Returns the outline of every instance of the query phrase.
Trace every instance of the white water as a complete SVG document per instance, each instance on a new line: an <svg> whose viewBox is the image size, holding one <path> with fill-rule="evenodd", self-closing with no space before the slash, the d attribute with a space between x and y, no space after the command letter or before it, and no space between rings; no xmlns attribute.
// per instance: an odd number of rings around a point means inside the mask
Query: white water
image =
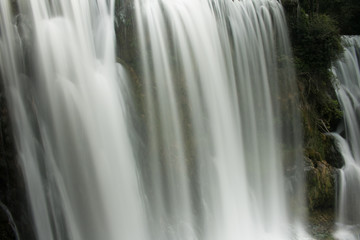
<svg viewBox="0 0 360 240"><path fill-rule="evenodd" d="M301 160L294 149L299 145L299 133L294 130L298 120L293 108L297 97L283 94L295 93L293 71L287 60L290 56L286 27L281 6L277 1L260 1L162 0L137 0L136 4L146 92L148 129L150 133L149 159L151 167L145 171L148 176L149 200L151 216L156 216L152 221L152 233L155 239L273 239L291 239L289 202L285 192L287 181L284 177L282 147L294 150L288 157L294 161ZM288 105L288 109L281 109L280 101ZM283 58L282 66L278 65L279 58Z"/></svg>
<svg viewBox="0 0 360 240"><path fill-rule="evenodd" d="M121 66L115 64L113 1L103 0L38 0L18 1L20 16L12 16L9 0L1 0L0 5L1 20L0 44L1 70L12 114L21 164L25 174L38 240L62 239L97 240L101 239L208 240L223 240L300 239L297 228L303 218L299 212L302 206L301 148L294 74L290 60L291 56L284 16L280 3L274 0L215 1L207 0L135 0L142 60L146 105L146 133L142 134L144 146L135 145L136 133L128 122L130 112L127 107L132 100L124 93L128 79ZM134 149L141 149L144 154L134 154Z"/></svg>
<svg viewBox="0 0 360 240"><path fill-rule="evenodd" d="M344 116L344 121L345 139L339 135L335 134L341 152L345 161L345 165L340 171L339 187L338 189L337 220L338 228L335 234L335 238L343 240L356 240L360 239L360 124L360 117L359 113L360 101L360 37L356 36L349 37L347 36L343 38L345 48L344 57L334 64L333 71L339 81L335 85L337 94Z"/></svg>
<svg viewBox="0 0 360 240"><path fill-rule="evenodd" d="M121 69L115 62L115 43L113 25L113 2L109 4L104 1L79 1L65 0L48 2L43 0L18 1L21 15L14 19L10 12L9 1L0 1L1 18L1 40L0 44L1 62L1 70L3 74L17 134L17 145L22 166L24 170L38 240L67 239L95 240L104 239L145 239L144 207L142 203L134 158L127 130L126 117L126 104L123 96L120 82L126 82L126 76L118 74ZM21 25L14 27L12 21L21 20Z"/></svg>

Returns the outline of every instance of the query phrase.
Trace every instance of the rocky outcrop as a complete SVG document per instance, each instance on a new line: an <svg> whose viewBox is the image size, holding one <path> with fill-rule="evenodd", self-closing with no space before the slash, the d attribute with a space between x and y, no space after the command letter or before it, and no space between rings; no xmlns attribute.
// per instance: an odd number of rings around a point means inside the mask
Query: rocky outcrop
<svg viewBox="0 0 360 240"><path fill-rule="evenodd" d="M336 191L338 175L338 169L342 168L344 164L344 160L342 156L337 148L334 138L330 135L324 135L323 145L325 146L324 153L324 157L318 152L312 149L307 152L306 151L305 166L307 193L306 197L308 203L309 209L324 209L329 208L334 209L335 207L336 196L337 192Z"/></svg>
<svg viewBox="0 0 360 240"><path fill-rule="evenodd" d="M29 240L35 239L33 231L32 219L26 198L24 178L23 177L21 168L17 159L17 154L15 148L15 143L13 137L13 133L11 125L10 116L4 94L3 90L0 89L0 240L26 239ZM0 75L0 83L1 81L1 73Z"/></svg>
<svg viewBox="0 0 360 240"><path fill-rule="evenodd" d="M329 133L335 131L338 125L342 120L342 113L333 86L333 76L330 70L331 66L333 60L338 58L342 51L340 36L335 21L328 16L319 12L314 8L304 9L301 1L289 0L284 0L283 5L286 12L294 55L294 61L296 69L300 100L300 109L302 116L305 169L306 200L310 211L326 209L330 209L334 210L336 194L336 187L337 169L341 168L344 164L341 156L336 147L333 139Z"/></svg>
<svg viewBox="0 0 360 240"><path fill-rule="evenodd" d="M329 208L333 208L335 203L335 196L336 174L336 170L332 167L325 161L313 161L308 158L305 159L306 165L305 171L306 175L306 184L307 192L306 197L309 209Z"/></svg>

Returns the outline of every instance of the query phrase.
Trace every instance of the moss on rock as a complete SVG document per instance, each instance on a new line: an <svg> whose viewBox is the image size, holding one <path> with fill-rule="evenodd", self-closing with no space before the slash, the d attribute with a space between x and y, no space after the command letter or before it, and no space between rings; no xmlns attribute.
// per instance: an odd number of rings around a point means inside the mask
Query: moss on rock
<svg viewBox="0 0 360 240"><path fill-rule="evenodd" d="M328 209L326 210L322 210L312 211L309 215L307 228L309 233L311 233L314 238L318 240L335 240L335 239L332 234L334 229L335 216L333 211Z"/></svg>
<svg viewBox="0 0 360 240"><path fill-rule="evenodd" d="M306 170L307 202L310 210L321 208L333 208L335 201L335 186L336 170L332 167L325 161L321 160L312 160L308 158L306 161L307 165ZM321 156L316 152L312 152L308 154L317 159Z"/></svg>
<svg viewBox="0 0 360 240"><path fill-rule="evenodd" d="M343 160L334 143L333 139L329 133L335 131L337 126L342 120L342 114L339 103L337 99L333 85L334 77L330 69L332 62L342 53L341 38L337 24L330 16L320 13L314 8L301 8L297 1L291 0L287 0L283 2L287 15L294 55L294 61L296 69L300 100L300 108L302 116L303 136L305 161L306 185L306 197L309 209L313 211L317 209L332 209L334 212L335 196L335 182L337 169L343 167Z"/></svg>

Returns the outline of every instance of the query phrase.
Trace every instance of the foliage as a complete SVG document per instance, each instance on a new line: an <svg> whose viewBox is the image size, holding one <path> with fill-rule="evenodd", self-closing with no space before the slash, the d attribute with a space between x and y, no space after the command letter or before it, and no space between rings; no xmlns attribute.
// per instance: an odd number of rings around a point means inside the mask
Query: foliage
<svg viewBox="0 0 360 240"><path fill-rule="evenodd" d="M340 28L341 35L356 35L360 34L360 1L356 0L301 0L300 5L304 8L307 13L311 13L314 12L319 13L326 14L330 16L336 21L337 21Z"/></svg>
<svg viewBox="0 0 360 240"><path fill-rule="evenodd" d="M335 21L326 15L320 14L316 14L310 17L303 11L300 12L297 22L297 27L293 33L292 37L294 46L294 53L297 59L298 68L301 74L308 73L313 75L326 74L331 65L332 61L336 60L339 54L342 50L340 35Z"/></svg>
<svg viewBox="0 0 360 240"><path fill-rule="evenodd" d="M335 146L332 138L327 133L334 131L339 123L342 119L342 113L335 92L333 82L334 78L331 70L332 62L336 60L341 54L343 50L341 43L341 37L337 22L331 16L319 12L319 5L322 0L304 0L300 2L300 7L292 1L285 1L284 6L286 10L294 56L294 62L296 68L300 99L300 108L302 115L302 119L304 134L304 148L307 192L306 197L310 209L333 208L334 206L335 191L334 182L335 178L334 173L334 168L340 168L343 164L342 159Z"/></svg>
<svg viewBox="0 0 360 240"><path fill-rule="evenodd" d="M307 190L308 194L307 195L307 204L310 209L319 209L330 208L334 207L335 201L335 179L333 176L335 173L333 169L329 167L326 161L316 162L311 161L309 165L306 176Z"/></svg>
<svg viewBox="0 0 360 240"><path fill-rule="evenodd" d="M313 13L311 17L301 10L295 21L292 22L291 35L294 51L295 64L298 77L298 83L301 94L301 100L304 105L310 105L302 110L310 111L309 115L313 118L319 131L323 133L335 130L337 125L341 119L342 115L338 101L337 101L333 86L333 75L330 70L332 62L336 60L342 52L341 38L335 21L326 15ZM309 135L305 131L305 136Z"/></svg>

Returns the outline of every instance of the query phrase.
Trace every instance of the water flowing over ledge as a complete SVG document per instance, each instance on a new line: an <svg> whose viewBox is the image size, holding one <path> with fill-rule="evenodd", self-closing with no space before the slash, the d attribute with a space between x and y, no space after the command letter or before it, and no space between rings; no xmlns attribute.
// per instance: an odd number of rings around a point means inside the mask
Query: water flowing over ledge
<svg viewBox="0 0 360 240"><path fill-rule="evenodd" d="M279 2L274 0L221 1L217 0L135 0L135 7L142 66L140 77L144 84L145 105L144 132L139 134L130 120L139 113L129 106L134 100L128 92L130 79L121 65L115 63L114 1L29 0L17 2L18 15L12 15L13 8L7 0L0 2L1 21L0 45L1 71L14 124L18 150L26 181L36 228L37 238L41 240L62 239L96 240L101 239L153 239L159 240L182 239L226 240L239 239L253 240L265 239L284 240L305 238L299 229L302 221L302 165L300 124L297 109L297 94L286 25L283 11Z"/></svg>
<svg viewBox="0 0 360 240"><path fill-rule="evenodd" d="M104 1L51 1L18 1L20 25L13 26L9 1L1 1L1 45L2 69L17 134L17 145L26 180L36 227L37 238L41 240L66 239L146 239L141 227L144 220L144 212L132 149L126 122L126 104L119 81L126 81L126 76L119 76L114 60L115 45L113 27L113 4L109 5Z"/></svg>
<svg viewBox="0 0 360 240"><path fill-rule="evenodd" d="M154 206L152 215L164 216L168 221L188 223L201 222L201 239L234 239L242 236L247 239L262 239L267 233L274 234L276 239L289 239L285 230L289 222L288 200L285 192L286 184L282 169L281 143L295 149L300 134L293 129L297 120L293 104L297 101L284 93L293 92L294 76L292 68L286 58L290 56L289 47L283 13L278 1L188 1L138 1L137 6L143 65L147 99L148 122L151 133L150 159L153 167L149 172L151 189L157 189L153 201ZM167 172L173 168L172 163L163 161L175 153L176 158L176 170L182 169L180 175L173 174L171 179L164 179L161 168L163 163ZM169 239L165 232L160 230L156 239ZM187 136L191 136L195 149L187 146ZM193 203L192 194L195 190L197 200L201 199L200 203ZM287 102L289 109L282 109L279 101ZM190 169L186 166L190 158L196 158ZM194 183L188 182L192 175L195 167L196 174ZM161 222L154 222L155 228L162 229ZM158 199L163 191L167 192L168 196ZM175 231L180 233L185 227L180 226ZM160 149L164 149L163 155L159 155ZM293 161L300 157L294 154ZM170 202L168 208L164 202ZM193 211L198 211L194 218Z"/></svg>
<svg viewBox="0 0 360 240"><path fill-rule="evenodd" d="M334 84L341 107L344 114L344 123L334 135L337 139L339 148L343 156L345 163L344 167L340 171L338 191L337 214L337 219L338 229L335 234L335 238L343 240L356 240L360 239L360 173L360 126L359 109L360 103L359 99L360 95L360 36L343 36L343 43L345 50L343 58L334 63L333 70L337 80Z"/></svg>

